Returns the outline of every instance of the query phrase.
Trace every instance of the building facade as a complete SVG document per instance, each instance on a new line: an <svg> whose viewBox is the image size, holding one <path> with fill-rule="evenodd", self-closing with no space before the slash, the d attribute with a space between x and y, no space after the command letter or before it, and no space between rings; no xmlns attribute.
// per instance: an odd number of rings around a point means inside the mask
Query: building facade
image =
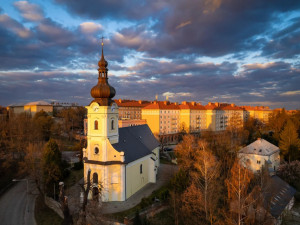
<svg viewBox="0 0 300 225"><path fill-rule="evenodd" d="M43 101L38 101L34 102L30 102L26 104L17 104L8 106L7 108L9 112L9 113L13 113L17 114L22 113L28 113L32 115L33 116L38 112L43 111L49 114L49 115L53 115L53 107L50 103Z"/></svg>
<svg viewBox="0 0 300 225"><path fill-rule="evenodd" d="M257 172L261 170L262 166L266 164L268 167L270 172L276 171L278 168L280 164L280 149L276 146L263 139L259 138L258 139L249 145L243 148L238 152L238 156L242 164L250 169L254 172Z"/></svg>
<svg viewBox="0 0 300 225"><path fill-rule="evenodd" d="M86 184L90 173L92 188L88 198L101 198L103 202L112 201L124 201L143 187L150 182L155 183L159 164L159 145L148 126L146 125L121 128L118 127L119 110L118 106L112 99L115 95L115 89L108 84L107 70L107 63L104 57L102 43L102 55L98 65L98 83L91 90L91 95L94 99L87 107L87 148L83 148L84 174L84 179Z"/></svg>

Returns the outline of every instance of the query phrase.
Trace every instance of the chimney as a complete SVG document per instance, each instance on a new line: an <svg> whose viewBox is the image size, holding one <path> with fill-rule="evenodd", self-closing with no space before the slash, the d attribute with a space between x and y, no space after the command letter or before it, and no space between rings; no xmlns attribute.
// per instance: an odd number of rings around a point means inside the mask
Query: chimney
<svg viewBox="0 0 300 225"><path fill-rule="evenodd" d="M164 104L167 105L168 103L168 101L164 101Z"/></svg>
<svg viewBox="0 0 300 225"><path fill-rule="evenodd" d="M119 99L118 102L121 103L122 103L122 99Z"/></svg>
<svg viewBox="0 0 300 225"><path fill-rule="evenodd" d="M208 102L208 105L211 106L213 104L210 102Z"/></svg>
<svg viewBox="0 0 300 225"><path fill-rule="evenodd" d="M142 100L138 100L138 103L141 104L142 104Z"/></svg>
<svg viewBox="0 0 300 225"><path fill-rule="evenodd" d="M174 105L178 105L178 103L176 102L174 102Z"/></svg>
<svg viewBox="0 0 300 225"><path fill-rule="evenodd" d="M158 100L158 96L157 93L155 97L156 101Z"/></svg>
<svg viewBox="0 0 300 225"><path fill-rule="evenodd" d="M190 103L194 106L195 106L195 102L193 101Z"/></svg>
<svg viewBox="0 0 300 225"><path fill-rule="evenodd" d="M188 102L184 101L180 103L183 105L186 105L187 103Z"/></svg>
<svg viewBox="0 0 300 225"><path fill-rule="evenodd" d="M169 96L167 94L166 99L167 102L169 100Z"/></svg>
<svg viewBox="0 0 300 225"><path fill-rule="evenodd" d="M229 104L233 107L236 105L233 103Z"/></svg>

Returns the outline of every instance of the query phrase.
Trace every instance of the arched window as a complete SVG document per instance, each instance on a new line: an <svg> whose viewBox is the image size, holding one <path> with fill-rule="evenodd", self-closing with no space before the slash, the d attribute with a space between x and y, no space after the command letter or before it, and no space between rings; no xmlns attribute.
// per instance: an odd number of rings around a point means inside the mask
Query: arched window
<svg viewBox="0 0 300 225"><path fill-rule="evenodd" d="M140 174L144 173L143 172L143 166L142 168L143 165L141 163L140 168Z"/></svg>
<svg viewBox="0 0 300 225"><path fill-rule="evenodd" d="M98 174L97 173L93 173L93 182L94 184L98 184Z"/></svg>
<svg viewBox="0 0 300 225"><path fill-rule="evenodd" d="M94 129L97 130L98 130L98 122L99 121L95 120L94 125Z"/></svg>
<svg viewBox="0 0 300 225"><path fill-rule="evenodd" d="M95 154L98 154L99 152L99 148L97 147L96 146L94 150Z"/></svg>
<svg viewBox="0 0 300 225"><path fill-rule="evenodd" d="M111 130L114 130L114 120L112 118L111 123Z"/></svg>

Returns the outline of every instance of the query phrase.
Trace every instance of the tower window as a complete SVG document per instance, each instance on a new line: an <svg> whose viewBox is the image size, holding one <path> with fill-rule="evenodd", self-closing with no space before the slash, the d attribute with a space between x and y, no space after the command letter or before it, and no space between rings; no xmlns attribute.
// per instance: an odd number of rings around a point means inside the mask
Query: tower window
<svg viewBox="0 0 300 225"><path fill-rule="evenodd" d="M94 150L95 154L98 154L99 152L99 148L97 147L96 146Z"/></svg>
<svg viewBox="0 0 300 225"><path fill-rule="evenodd" d="M144 173L143 172L143 166L142 168L143 165L141 163L140 168L140 174Z"/></svg>
<svg viewBox="0 0 300 225"><path fill-rule="evenodd" d="M112 120L111 123L111 130L114 130L114 120Z"/></svg>
<svg viewBox="0 0 300 225"><path fill-rule="evenodd" d="M93 182L94 184L98 184L98 174L97 173L93 173Z"/></svg>
<svg viewBox="0 0 300 225"><path fill-rule="evenodd" d="M98 122L99 121L95 120L94 125L94 130L98 130Z"/></svg>

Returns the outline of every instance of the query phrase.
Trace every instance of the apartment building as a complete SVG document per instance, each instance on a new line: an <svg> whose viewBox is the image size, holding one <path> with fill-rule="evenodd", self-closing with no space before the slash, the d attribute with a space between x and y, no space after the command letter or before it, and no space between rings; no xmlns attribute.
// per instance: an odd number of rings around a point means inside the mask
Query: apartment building
<svg viewBox="0 0 300 225"><path fill-rule="evenodd" d="M250 118L258 119L259 120L265 124L266 123L268 123L270 116L271 115L273 111L268 107L262 106L241 106L241 107L244 111L244 120L246 121Z"/></svg>
<svg viewBox="0 0 300 225"><path fill-rule="evenodd" d="M146 120L151 130L154 134L161 135L172 134L176 134L180 132L180 109L178 104L176 103L171 103L168 101L155 101L153 102L142 109L142 119Z"/></svg>
<svg viewBox="0 0 300 225"><path fill-rule="evenodd" d="M134 100L127 100L117 99L119 100L114 100L117 105L118 105L119 109L119 119L122 120L130 119L133 120L135 119L140 120L141 118L141 109L145 107L151 103L152 102L139 100L138 101Z"/></svg>
<svg viewBox="0 0 300 225"><path fill-rule="evenodd" d="M216 102L214 103L210 102L205 106L198 102L188 102L184 101L179 104L175 102L165 101L155 101L151 102L145 101L123 100L115 100L119 107L119 119L124 120L145 120L153 133L158 136L166 136L168 141L172 141L178 139L178 134L182 132L191 133L199 133L206 130L217 131L225 131L229 126L242 127L244 122L248 120L250 117L261 120L262 122L267 123L272 112L268 107L238 106L234 104L222 103Z"/></svg>
<svg viewBox="0 0 300 225"><path fill-rule="evenodd" d="M181 126L182 130L183 130L189 133L196 133L205 130L207 130L207 121L206 108L200 103L192 102L188 102L184 101L179 105L180 111L180 118Z"/></svg>
<svg viewBox="0 0 300 225"><path fill-rule="evenodd" d="M237 127L241 127L243 126L244 116L244 112L242 108L237 106L233 104L223 103L217 103L219 102L213 103L209 102L205 107L206 111L207 123L207 128L210 130L215 131L219 131L226 130L226 128L230 125Z"/></svg>

